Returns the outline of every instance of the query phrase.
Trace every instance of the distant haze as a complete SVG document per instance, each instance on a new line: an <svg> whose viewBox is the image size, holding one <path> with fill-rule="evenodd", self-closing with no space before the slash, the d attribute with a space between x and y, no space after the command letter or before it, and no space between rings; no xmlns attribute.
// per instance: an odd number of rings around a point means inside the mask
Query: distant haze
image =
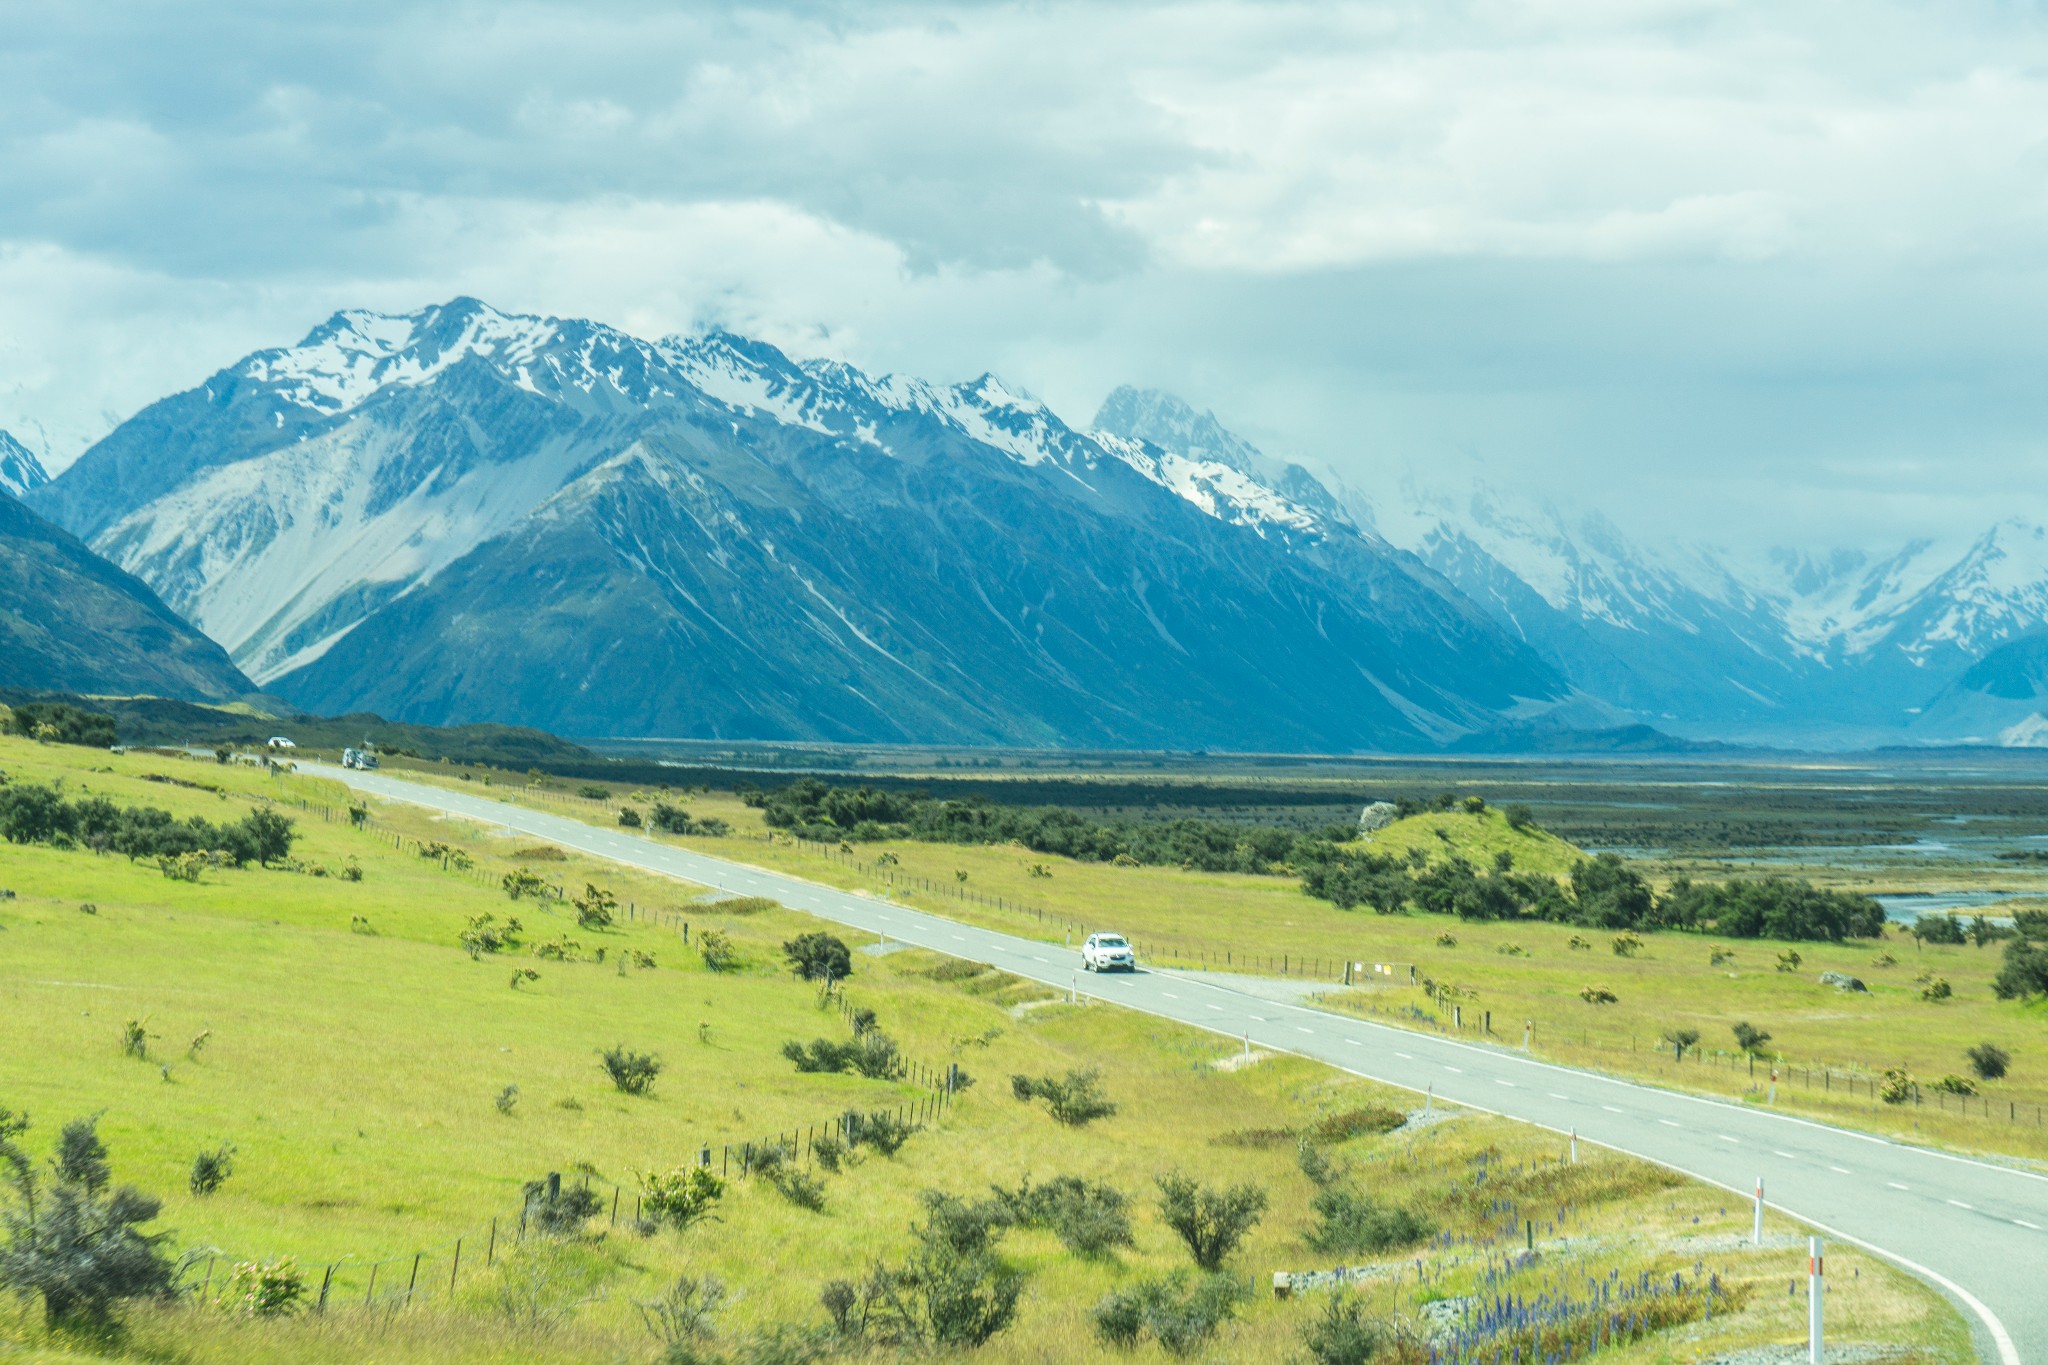
<svg viewBox="0 0 2048 1365"><path fill-rule="evenodd" d="M244 2L188 7L19 0L0 24L0 423L59 469L126 415L344 307L398 309L472 292L505 308L604 319L645 337L723 324L803 354L948 380L993 370L1079 424L1121 382L1179 392L1264 448L1373 492L1453 464L1604 512L1641 539L1892 549L1912 536L1968 537L2002 516L2048 519L2048 20L2035 4L1418 3L1339 6L1089 4L702 7L365 3L337 11Z"/></svg>

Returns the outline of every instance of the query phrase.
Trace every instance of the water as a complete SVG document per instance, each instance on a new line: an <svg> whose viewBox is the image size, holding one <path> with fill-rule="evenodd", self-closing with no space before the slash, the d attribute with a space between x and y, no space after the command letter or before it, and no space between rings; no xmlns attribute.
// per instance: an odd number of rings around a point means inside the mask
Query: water
<svg viewBox="0 0 2048 1365"><path fill-rule="evenodd" d="M1888 921L1911 924L1922 914L1962 910L1979 911L2017 898L2013 892L1934 892L1878 895L1872 897L1882 906ZM2010 922L2006 917L1991 916L1995 922Z"/></svg>

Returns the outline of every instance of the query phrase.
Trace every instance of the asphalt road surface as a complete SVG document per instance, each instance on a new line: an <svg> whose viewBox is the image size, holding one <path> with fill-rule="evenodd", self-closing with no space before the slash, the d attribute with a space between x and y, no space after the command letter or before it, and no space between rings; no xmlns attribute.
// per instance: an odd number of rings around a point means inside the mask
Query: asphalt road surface
<svg viewBox="0 0 2048 1365"><path fill-rule="evenodd" d="M1550 1129L1631 1154L1750 1197L1761 1176L1769 1209L1800 1219L1824 1235L1877 1252L1944 1289L1972 1314L1981 1355L2008 1365L2048 1360L2048 1178L1816 1123L1542 1063L1507 1050L1419 1034L1253 996L1193 973L1159 970L1112 976L1082 974L1077 951L954 922L942 917L555 815L384 775L304 765L363 791L506 827L581 851L731 893L772 897L790 907L866 932L980 962L1064 989L1245 1040L1253 1047L1298 1053L1362 1076ZM1805 1273L1803 1250L1788 1254L1787 1278Z"/></svg>

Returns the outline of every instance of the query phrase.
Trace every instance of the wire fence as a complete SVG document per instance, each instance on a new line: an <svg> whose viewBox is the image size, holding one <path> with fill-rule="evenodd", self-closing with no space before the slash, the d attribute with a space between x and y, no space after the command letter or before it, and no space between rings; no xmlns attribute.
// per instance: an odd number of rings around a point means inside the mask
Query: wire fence
<svg viewBox="0 0 2048 1365"><path fill-rule="evenodd" d="M1142 960L1196 970L1247 973L1323 982L1357 989L1417 984L1416 964L1387 962L1365 955L1352 959L1266 947L1224 947L1154 936L1141 938L1125 935ZM978 892L958 881L950 883L901 870L900 865L861 858L848 847L781 835L795 849L868 876L886 891L918 891L1031 919L1042 931L1057 927L1070 944L1079 925L1058 911L1023 900ZM1961 1094L1908 1081L1909 1098L1897 1104L2019 1126L2048 1128L2048 1105L1985 1094ZM1884 1076L1870 1071L1797 1064L1781 1059L1764 1058L1761 1083L1767 1085L1774 1066L1784 1087L1827 1098L1837 1094L1883 1104ZM1412 1006L1389 1012L1374 1006L1365 1011L1452 1035L1496 1039L1491 1011L1474 1008L1468 1022L1463 1004L1451 1004L1448 1019ZM1747 1071L1754 1080L1759 1059L1753 1054L1690 1047L1686 1053L1693 1065ZM559 805L592 809L615 809L618 804L529 786L515 793ZM1580 1030L1579 1048L1617 1054L1623 1049L1618 1035L1597 1037L1589 1030ZM1641 1036L1630 1035L1626 1050L1633 1054L1661 1051L1656 1039L1645 1050ZM395 847L403 847L403 836L392 835Z"/></svg>

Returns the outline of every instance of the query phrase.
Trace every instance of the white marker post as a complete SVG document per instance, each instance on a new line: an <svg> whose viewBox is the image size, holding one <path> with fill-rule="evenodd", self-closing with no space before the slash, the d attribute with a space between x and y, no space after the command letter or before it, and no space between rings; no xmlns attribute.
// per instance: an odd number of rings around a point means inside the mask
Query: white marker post
<svg viewBox="0 0 2048 1365"><path fill-rule="evenodd" d="M1764 1181L1760 1175L1757 1180L1755 1203L1753 1238L1753 1245L1761 1246L1764 1210Z"/></svg>
<svg viewBox="0 0 2048 1365"><path fill-rule="evenodd" d="M1813 1236L1809 1241L1809 1365L1824 1365L1823 1330L1824 1268L1823 1240Z"/></svg>
<svg viewBox="0 0 2048 1365"><path fill-rule="evenodd" d="M1575 1127L1570 1134L1570 1162L1574 1165L1578 1164L1578 1141Z"/></svg>
<svg viewBox="0 0 2048 1365"><path fill-rule="evenodd" d="M1425 1113L1431 1112L1433 1104L1433 1083L1426 1087L1425 1098Z"/></svg>

